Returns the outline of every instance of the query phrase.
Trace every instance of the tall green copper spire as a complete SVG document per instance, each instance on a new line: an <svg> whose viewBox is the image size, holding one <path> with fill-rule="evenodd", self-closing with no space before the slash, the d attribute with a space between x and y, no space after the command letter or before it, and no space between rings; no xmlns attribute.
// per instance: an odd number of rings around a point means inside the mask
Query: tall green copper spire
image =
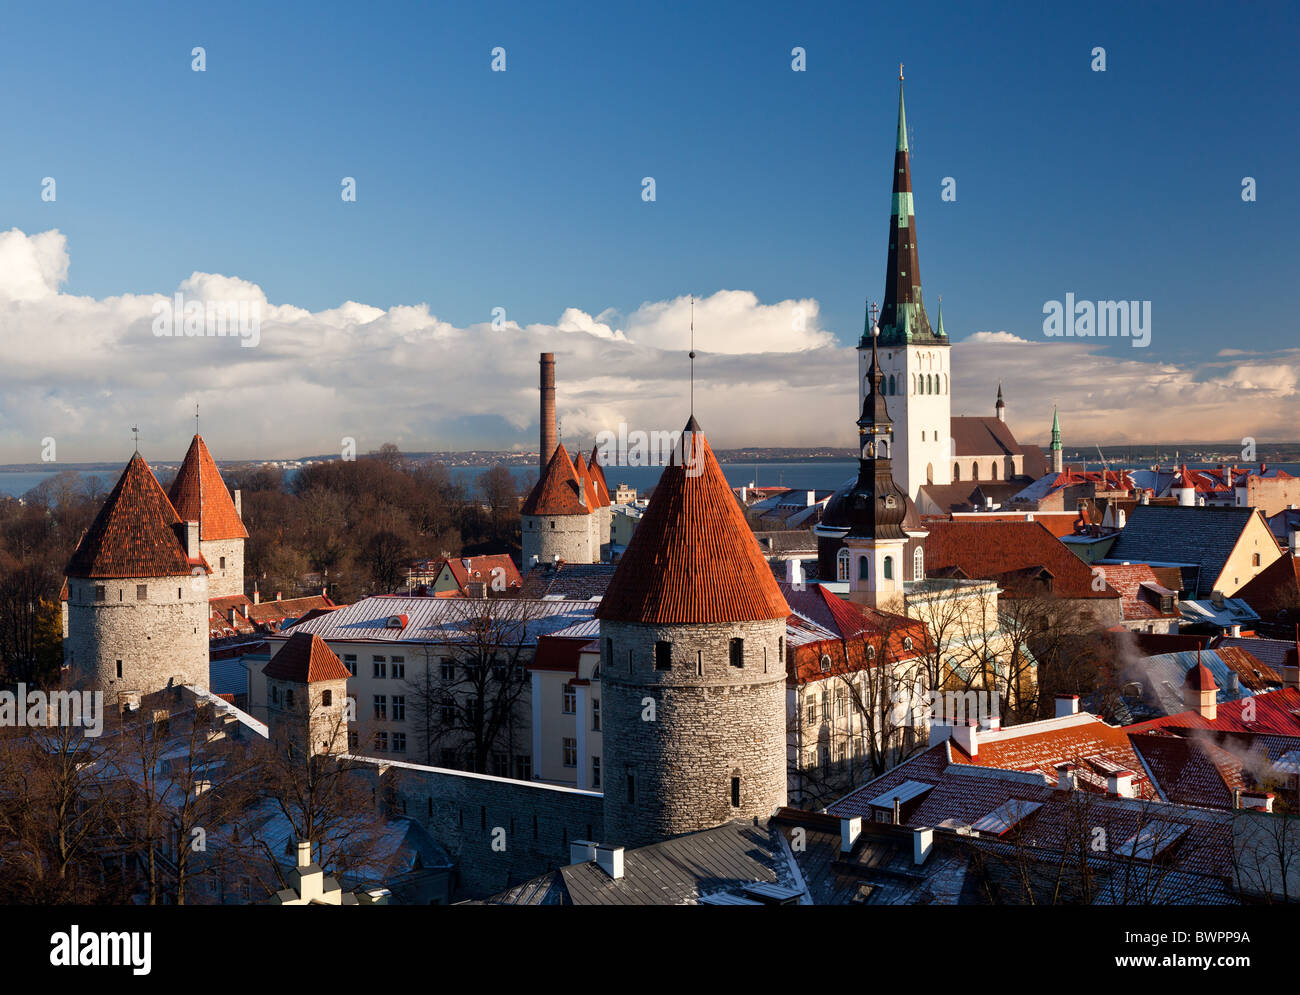
<svg viewBox="0 0 1300 995"><path fill-rule="evenodd" d="M896 148L896 152L909 152L907 138L904 101L903 96L901 65L900 65L900 81L898 115L898 122Z"/></svg>
<svg viewBox="0 0 1300 995"><path fill-rule="evenodd" d="M1051 445L1052 471L1060 474L1064 470L1063 457L1063 451L1058 409L1054 404Z"/></svg>
<svg viewBox="0 0 1300 995"><path fill-rule="evenodd" d="M900 64L898 122L894 168L885 293L879 320L881 346L897 346L909 343L932 344L948 344L946 336L932 329L923 304L916 235L916 225L910 171L910 155L907 137L902 68ZM864 329L862 345L866 346L872 331L869 320Z"/></svg>

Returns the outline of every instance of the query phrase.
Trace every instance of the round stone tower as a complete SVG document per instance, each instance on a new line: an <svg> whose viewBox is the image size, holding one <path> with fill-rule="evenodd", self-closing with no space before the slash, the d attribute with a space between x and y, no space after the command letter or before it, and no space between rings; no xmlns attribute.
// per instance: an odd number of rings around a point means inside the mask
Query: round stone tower
<svg viewBox="0 0 1300 995"><path fill-rule="evenodd" d="M692 416L677 457L665 470L599 607L605 787L605 837L610 844L641 845L675 835L713 827L733 819L766 818L787 801L784 637L789 609L703 434Z"/></svg>
<svg viewBox="0 0 1300 995"><path fill-rule="evenodd" d="M237 491L233 500L202 437L196 434L167 495L180 519L199 522L200 550L210 569L209 598L244 595L244 549L248 534L241 520Z"/></svg>
<svg viewBox="0 0 1300 995"><path fill-rule="evenodd" d="M551 563L557 559L572 563L595 563L600 561L599 534L596 497L589 477L580 477L571 458L562 444L557 444L544 473L521 508L523 570L527 572L533 565Z"/></svg>
<svg viewBox="0 0 1300 995"><path fill-rule="evenodd" d="M63 648L74 685L102 689L112 697L150 693L174 684L208 686L208 568L200 552L198 522L182 522L144 459L136 452L65 569L68 581L67 635Z"/></svg>

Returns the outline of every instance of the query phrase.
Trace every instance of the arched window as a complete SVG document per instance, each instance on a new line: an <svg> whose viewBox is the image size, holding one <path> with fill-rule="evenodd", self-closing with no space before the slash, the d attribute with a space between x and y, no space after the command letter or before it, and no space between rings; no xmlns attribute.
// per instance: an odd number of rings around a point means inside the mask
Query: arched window
<svg viewBox="0 0 1300 995"><path fill-rule="evenodd" d="M837 580L842 581L846 581L850 580L850 551L846 548L841 548L837 554Z"/></svg>
<svg viewBox="0 0 1300 995"><path fill-rule="evenodd" d="M877 456L880 458L889 458L888 440L882 439L878 440L877 451Z"/></svg>
<svg viewBox="0 0 1300 995"><path fill-rule="evenodd" d="M895 377L892 373L888 379L888 394L892 396L896 393L896 382Z"/></svg>
<svg viewBox="0 0 1300 995"><path fill-rule="evenodd" d="M934 484L933 473L933 464L927 464L926 474L927 476L927 484Z"/></svg>
<svg viewBox="0 0 1300 995"><path fill-rule="evenodd" d="M999 479L1000 471L998 465L995 461L991 466L992 478L995 480Z"/></svg>
<svg viewBox="0 0 1300 995"><path fill-rule="evenodd" d="M883 563L883 576L885 580L893 580L893 565L891 556L885 556Z"/></svg>
<svg viewBox="0 0 1300 995"><path fill-rule="evenodd" d="M913 581L919 581L924 580L925 576L924 563L924 555L923 548L918 546L914 551L913 562Z"/></svg>
<svg viewBox="0 0 1300 995"><path fill-rule="evenodd" d="M866 556L859 556L859 581L869 581L869 558Z"/></svg>
<svg viewBox="0 0 1300 995"><path fill-rule="evenodd" d="M917 378L916 374L911 374L911 388L910 393L914 396L917 392Z"/></svg>
<svg viewBox="0 0 1300 995"><path fill-rule="evenodd" d="M946 396L949 392L949 381L948 374L945 373L943 376L943 392Z"/></svg>
<svg viewBox="0 0 1300 995"><path fill-rule="evenodd" d="M954 462L952 478L954 482L960 482L961 478L960 465Z"/></svg>

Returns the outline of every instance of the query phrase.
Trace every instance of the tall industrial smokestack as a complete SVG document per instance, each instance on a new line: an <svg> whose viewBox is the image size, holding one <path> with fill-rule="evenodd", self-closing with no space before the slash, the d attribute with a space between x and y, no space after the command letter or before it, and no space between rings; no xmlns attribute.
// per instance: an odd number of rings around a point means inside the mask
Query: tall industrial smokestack
<svg viewBox="0 0 1300 995"><path fill-rule="evenodd" d="M553 353L542 353L540 357L540 439L539 472L543 474L557 445L555 390L555 362Z"/></svg>

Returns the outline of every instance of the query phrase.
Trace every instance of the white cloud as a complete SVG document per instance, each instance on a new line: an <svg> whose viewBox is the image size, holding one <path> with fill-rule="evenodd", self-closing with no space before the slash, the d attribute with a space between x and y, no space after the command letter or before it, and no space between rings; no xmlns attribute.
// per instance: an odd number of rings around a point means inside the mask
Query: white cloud
<svg viewBox="0 0 1300 995"><path fill-rule="evenodd" d="M44 436L56 437L61 461L127 458L131 424L140 424L144 453L157 460L180 458L192 429L193 404L200 402L204 430L218 458L283 457L338 451L341 437L353 436L362 452L391 440L406 449L534 447L539 351L555 352L558 366L557 394L564 435L577 442L624 421L634 428L680 429L689 411L689 297L645 303L626 315L607 309L594 315L568 307L553 324L507 321L456 327L425 303L381 309L351 300L321 312L269 301L259 285L236 277L194 272L173 291L96 299L59 292L70 268L66 239L57 230L31 235L16 230L0 233L0 331L6 354L0 370L0 462L35 462ZM1067 443L1289 438L1294 430L1300 361L1296 353L1226 358L1195 368L1107 353L1097 343L1035 340L1000 331L977 333L953 346L954 413L992 414L997 382L1003 380L1012 428L1026 441L1045 442L1053 402L1060 403ZM822 327L815 299L763 303L750 291L723 290L696 300L696 413L716 446L855 445L857 355ZM262 311L261 345L245 349L233 338L157 338L152 332L153 307L177 291L195 299L258 302Z"/></svg>

